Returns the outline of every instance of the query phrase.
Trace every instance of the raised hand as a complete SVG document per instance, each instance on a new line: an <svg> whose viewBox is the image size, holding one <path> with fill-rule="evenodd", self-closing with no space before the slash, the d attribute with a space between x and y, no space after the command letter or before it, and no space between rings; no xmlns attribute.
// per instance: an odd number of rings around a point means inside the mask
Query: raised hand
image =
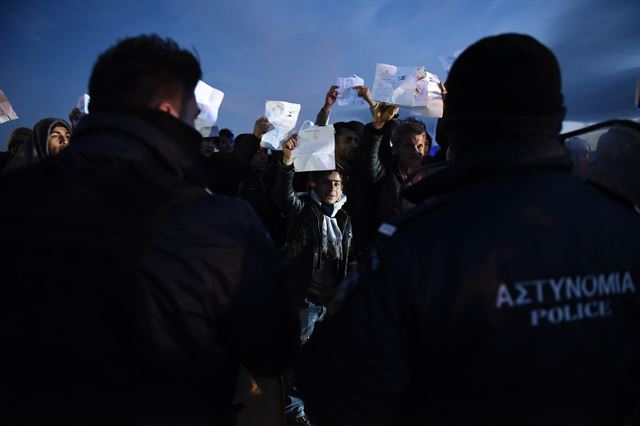
<svg viewBox="0 0 640 426"><path fill-rule="evenodd" d="M269 121L266 117L262 116L256 120L253 131L253 135L258 139L261 140L262 136L269 131L269 127L270 125Z"/></svg>
<svg viewBox="0 0 640 426"><path fill-rule="evenodd" d="M282 149L283 154L282 159L282 163L287 166L293 164L292 152L298 145L298 135L294 134L282 143Z"/></svg>

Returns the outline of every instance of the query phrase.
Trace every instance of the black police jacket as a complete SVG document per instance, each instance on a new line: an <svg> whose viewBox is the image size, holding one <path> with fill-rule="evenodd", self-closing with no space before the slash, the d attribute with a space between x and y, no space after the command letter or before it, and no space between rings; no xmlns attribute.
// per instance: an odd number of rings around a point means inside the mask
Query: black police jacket
<svg viewBox="0 0 640 426"><path fill-rule="evenodd" d="M303 361L297 379L307 414L316 425L519 424L609 425L638 422L640 386L640 217L631 207L569 174L569 163L559 143L553 139L504 144L435 173L421 183L421 194L425 199L418 207L380 226L378 242L361 265L354 290L336 314L319 325L313 338L303 350Z"/></svg>

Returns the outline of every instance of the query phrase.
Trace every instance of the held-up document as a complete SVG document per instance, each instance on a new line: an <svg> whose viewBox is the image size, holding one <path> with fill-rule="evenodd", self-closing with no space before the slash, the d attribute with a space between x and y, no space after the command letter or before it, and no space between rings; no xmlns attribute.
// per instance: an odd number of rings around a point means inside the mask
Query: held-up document
<svg viewBox="0 0 640 426"><path fill-rule="evenodd" d="M302 172L328 170L334 170L336 166L335 161L335 140L334 136L335 132L333 125L325 126L313 126L305 128L298 133L298 145L292 153L294 161L294 167L296 172Z"/></svg>
<svg viewBox="0 0 640 426"><path fill-rule="evenodd" d="M427 81L425 81L427 74L425 67L400 67L384 64L377 64L372 93L373 100L405 107L427 106Z"/></svg>
<svg viewBox="0 0 640 426"><path fill-rule="evenodd" d="M425 76L422 80L425 84L418 89L423 91L420 94L424 99L425 106L410 108L410 115L418 115L438 118L442 117L443 111L443 105L442 92L440 86L440 81L437 75L426 72Z"/></svg>
<svg viewBox="0 0 640 426"><path fill-rule="evenodd" d="M89 114L89 110L88 108L90 101L90 96L87 94L83 94L78 98L77 105L76 105L82 114Z"/></svg>
<svg viewBox="0 0 640 426"><path fill-rule="evenodd" d="M265 108L265 116L269 121L271 129L261 137L261 146L275 150L281 150L281 144L286 138L293 134L301 107L301 105L282 101L266 101Z"/></svg>
<svg viewBox="0 0 640 426"><path fill-rule="evenodd" d="M18 119L18 116L14 110L8 98L4 92L0 89L0 123L4 123L9 121Z"/></svg>
<svg viewBox="0 0 640 426"><path fill-rule="evenodd" d="M358 94L357 89L352 88L355 87L364 85L364 80L356 75L355 74L351 77L338 77L336 84L338 87L338 96L336 100L338 106L355 105L362 105L364 101Z"/></svg>
<svg viewBox="0 0 640 426"><path fill-rule="evenodd" d="M224 97L224 93L217 89L200 80L197 84L194 93L200 112L195 121L195 128L205 137L210 136L213 128L216 124L220 106Z"/></svg>

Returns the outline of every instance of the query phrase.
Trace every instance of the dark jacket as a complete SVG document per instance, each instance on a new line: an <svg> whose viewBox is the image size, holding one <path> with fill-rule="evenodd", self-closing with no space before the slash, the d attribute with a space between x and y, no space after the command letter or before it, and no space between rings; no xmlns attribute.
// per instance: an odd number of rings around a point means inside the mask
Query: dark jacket
<svg viewBox="0 0 640 426"><path fill-rule="evenodd" d="M13 393L0 414L3 424L233 424L236 407L231 403L239 362L258 375L277 375L285 371L297 350L297 321L284 284L281 258L251 208L243 201L209 194L198 184L203 176L196 168L200 138L195 130L161 111L145 110L132 112L94 111L82 121L69 148L55 157L0 180L1 220L15 226L0 230L2 271L1 325L4 356L9 357L2 370L3 382Z"/></svg>
<svg viewBox="0 0 640 426"><path fill-rule="evenodd" d="M557 140L517 141L480 152L435 174L422 182L425 202L381 227L378 241L367 260L361 261L355 289L336 315L322 322L303 351L303 364L297 379L307 414L316 425L493 424L577 425L637 424L631 413L640 406L640 216L629 206L571 175L569 160Z"/></svg>
<svg viewBox="0 0 640 426"><path fill-rule="evenodd" d="M311 200L308 194L298 195L293 191L293 182L294 170L293 165L289 166L280 165L274 189L274 196L276 204L284 215L286 224L286 241L283 249L286 257L291 262L289 280L295 302L300 305L305 297L315 298L308 291L312 281L317 280L321 268L325 266L324 262L332 262L322 250L321 233L324 211L318 204ZM332 280L324 283L331 291L326 293L333 293L347 273L350 257L352 234L350 217L342 207L336 214L336 219L342 234L342 258L338 260L335 268L336 273ZM331 298L321 297L321 300L311 300L316 303L325 304L329 302Z"/></svg>

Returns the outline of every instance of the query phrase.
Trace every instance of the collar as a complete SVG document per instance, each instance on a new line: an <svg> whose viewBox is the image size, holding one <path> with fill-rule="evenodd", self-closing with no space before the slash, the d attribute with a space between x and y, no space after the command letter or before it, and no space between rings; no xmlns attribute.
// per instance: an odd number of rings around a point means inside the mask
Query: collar
<svg viewBox="0 0 640 426"><path fill-rule="evenodd" d="M162 168L182 179L189 180L195 183L201 183L202 176L200 146L201 136L196 130L165 112L147 108L135 108L118 110L105 109L92 112L81 121L73 136L73 141L67 150L90 156L106 156L112 159L123 161L152 162L158 163Z"/></svg>
<svg viewBox="0 0 640 426"><path fill-rule="evenodd" d="M442 194L458 188L467 184L492 177L545 171L569 173L572 165L566 150L557 138L548 138L540 137L536 138L487 145L468 153L457 161L429 164L413 175L402 192L402 196L413 203L417 203L428 197Z"/></svg>

